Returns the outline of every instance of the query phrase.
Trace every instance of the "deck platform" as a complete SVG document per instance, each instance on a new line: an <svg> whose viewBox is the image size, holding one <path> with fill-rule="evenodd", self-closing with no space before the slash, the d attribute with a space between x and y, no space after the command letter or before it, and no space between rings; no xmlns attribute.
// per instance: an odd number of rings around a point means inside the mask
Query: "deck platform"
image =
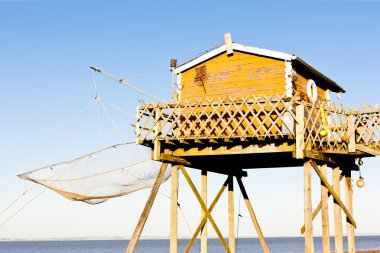
<svg viewBox="0 0 380 253"><path fill-rule="evenodd" d="M137 110L136 138L138 143L152 148L153 158L165 162L176 162L189 167L219 172L233 168L239 169L302 166L305 158L315 155L322 155L327 159L340 164L353 164L356 158L375 156L380 154L380 109L367 105L360 109L348 109L341 105L337 106L331 102L321 101L314 103L302 101L300 96L295 95L289 99L284 93L270 96L229 96L209 98L199 98L176 103L142 104ZM239 168L235 164L238 159Z"/></svg>

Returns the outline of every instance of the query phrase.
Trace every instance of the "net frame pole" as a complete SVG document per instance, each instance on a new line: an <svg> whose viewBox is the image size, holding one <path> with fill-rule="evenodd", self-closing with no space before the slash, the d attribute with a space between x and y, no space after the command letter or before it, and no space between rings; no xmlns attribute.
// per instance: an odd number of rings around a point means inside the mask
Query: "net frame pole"
<svg viewBox="0 0 380 253"><path fill-rule="evenodd" d="M143 211L137 224L132 237L131 238L127 248L125 252L128 253L133 253L136 247L138 241L140 237L146 222L149 215L155 199L156 197L163 178L168 165L167 163L162 163L161 167L158 174L155 182L152 189Z"/></svg>

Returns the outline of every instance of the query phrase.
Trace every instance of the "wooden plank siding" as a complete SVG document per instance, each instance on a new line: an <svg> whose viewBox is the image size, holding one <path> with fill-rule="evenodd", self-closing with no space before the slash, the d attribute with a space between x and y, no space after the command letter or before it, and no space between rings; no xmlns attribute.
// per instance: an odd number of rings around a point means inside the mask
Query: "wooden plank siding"
<svg viewBox="0 0 380 253"><path fill-rule="evenodd" d="M185 71L181 73L181 83L182 87L181 94L181 100L192 99L198 97L222 97L226 95L239 96L252 95L262 95L283 94L285 91L285 66L284 61L256 55L234 51L233 55L229 56L225 52ZM197 78L197 68L204 67L206 72L205 76L200 82Z"/></svg>
<svg viewBox="0 0 380 253"><path fill-rule="evenodd" d="M298 69L295 69L296 73L295 75L295 79L297 80L293 81L293 87L295 91L301 92L305 94L305 98L307 98L306 88L308 80L312 78L315 82L317 87L318 99L316 100L321 101L326 101L325 96L326 98L325 94L326 88L321 88L324 86L320 83L321 81L320 80L316 80L311 76L305 73L301 72L301 70L300 69L298 73Z"/></svg>

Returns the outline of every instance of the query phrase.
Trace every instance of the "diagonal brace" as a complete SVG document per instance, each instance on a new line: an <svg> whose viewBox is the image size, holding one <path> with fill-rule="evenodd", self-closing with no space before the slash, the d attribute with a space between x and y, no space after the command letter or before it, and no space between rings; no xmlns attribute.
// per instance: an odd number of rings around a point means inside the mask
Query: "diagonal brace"
<svg viewBox="0 0 380 253"><path fill-rule="evenodd" d="M310 162L312 166L320 178L325 187L326 187L333 197L336 202L341 208L346 215L348 219L348 220L356 229L356 223L353 218L352 216L340 198L337 194L333 189L332 187L328 182L326 178L325 178L320 170L314 160L311 159Z"/></svg>
<svg viewBox="0 0 380 253"><path fill-rule="evenodd" d="M185 250L184 253L188 253L197 237L201 230L204 226L206 222L209 217L208 216L204 216L194 233ZM228 179L227 179L220 189L213 201L208 210L209 212L210 213L211 213L226 188L228 184Z"/></svg>
<svg viewBox="0 0 380 253"><path fill-rule="evenodd" d="M186 170L183 166L180 166L180 170L181 170L185 178L188 183L194 194L201 206L205 214L205 217L208 217L209 220L214 229L218 236L227 253L231 253L226 242L223 237L219 229L210 213L207 208L195 186L188 174Z"/></svg>
<svg viewBox="0 0 380 253"><path fill-rule="evenodd" d="M131 238L127 248L125 252L128 253L133 253L144 227L147 220L157 194L166 170L168 165L167 163L162 163L161 167L154 184L149 197L147 201L144 209L137 224L132 237Z"/></svg>
<svg viewBox="0 0 380 253"><path fill-rule="evenodd" d="M261 245L263 249L264 253L268 253L270 252L268 248L264 237L260 227L256 216L250 201L244 186L242 181L240 177L236 177L238 184L245 201L246 205L251 217L253 223L259 238Z"/></svg>

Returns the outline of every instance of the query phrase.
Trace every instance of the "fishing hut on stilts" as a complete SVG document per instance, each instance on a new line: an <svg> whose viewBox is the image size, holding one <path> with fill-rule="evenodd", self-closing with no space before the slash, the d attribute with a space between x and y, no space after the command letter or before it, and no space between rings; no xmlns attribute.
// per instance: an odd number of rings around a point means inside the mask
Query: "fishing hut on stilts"
<svg viewBox="0 0 380 253"><path fill-rule="evenodd" d="M355 252L354 231L356 224L353 213L351 172L358 170L363 158L380 155L380 110L368 105L358 110L335 104L329 100L332 93L345 93L344 89L295 55L233 43L230 34L225 34L225 43L210 50L196 58L179 66L173 58L170 62L173 82L173 98L171 103L142 104L137 108L136 135L137 143L151 148L153 160L162 161L162 166L126 251L130 253L134 251L151 209L167 166L171 166L170 253L177 253L178 204L178 174L182 173L202 209L202 214L199 224L187 246L185 252L189 251L197 237L201 234L201 253L207 252L207 236L206 221L214 229L226 252L235 253L234 212L234 190L240 189L264 253L270 252L242 178L247 176L246 169L304 166L304 224L301 231L305 239L305 253L314 252L313 239L313 219L321 212L322 226L323 252L331 252L329 227L328 198L332 195L334 203L335 252L343 253L343 233L342 212L345 217L348 241L348 252ZM226 189L228 190L228 218L229 224L228 243L224 238L213 218L212 210ZM226 180L215 197L210 203L207 199L207 177L209 173L218 173L226 176ZM321 199L319 204L313 209L311 195L311 176L314 170L321 180ZM197 189L185 168L198 169L201 175L201 190ZM345 186L345 200L341 199L340 192L342 179ZM332 183L327 177L328 168L332 169ZM361 187L364 183L361 177L357 185Z"/></svg>

